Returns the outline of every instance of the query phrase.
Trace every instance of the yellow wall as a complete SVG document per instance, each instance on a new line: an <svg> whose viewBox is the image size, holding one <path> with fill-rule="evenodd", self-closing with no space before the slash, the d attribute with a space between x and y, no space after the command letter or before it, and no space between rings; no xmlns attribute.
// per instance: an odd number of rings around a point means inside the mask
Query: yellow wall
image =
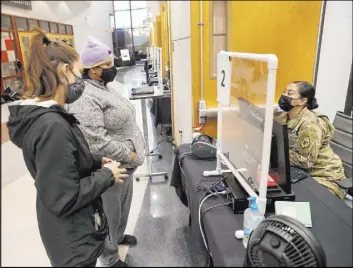
<svg viewBox="0 0 353 268"><path fill-rule="evenodd" d="M154 45L157 47L161 47L161 16L156 16L155 21L153 23L153 27L154 41Z"/></svg>
<svg viewBox="0 0 353 268"><path fill-rule="evenodd" d="M306 80L310 82L313 80L313 73L321 5L321 1L228 1L229 27L228 35L229 45L228 51L259 53L273 53L277 55L279 60L279 67L277 75L276 94L276 101L287 84L294 80ZM200 97L200 58L199 25L199 1L191 1L191 12L192 60L192 78L194 109L194 124L198 124L198 109L197 104ZM203 72L204 78L204 98L208 107L216 107L216 80L210 80L209 76L210 62L210 8L209 1L203 1L203 16L204 20L203 33L204 68ZM216 120L209 119L205 127L205 133L216 137Z"/></svg>
<svg viewBox="0 0 353 268"><path fill-rule="evenodd" d="M252 1L247 2L243 1L231 1L231 7L230 44L231 51L247 51L255 53L273 53L277 55L279 62L279 66L277 74L276 93L276 101L287 84L295 80L306 80L312 83L317 43L318 28L320 17L321 5L321 1L260 1L256 2Z"/></svg>
<svg viewBox="0 0 353 268"><path fill-rule="evenodd" d="M154 29L153 24L150 26L149 39L149 44L151 47L154 42L153 37L153 33Z"/></svg>
<svg viewBox="0 0 353 268"><path fill-rule="evenodd" d="M200 98L200 30L198 24L200 21L200 1L191 1L191 38L192 60L191 64L192 72L192 80L193 102L194 109L193 110L194 125L198 125L198 102ZM210 5L210 1L203 1L203 24L204 22L203 31L203 75L204 97L206 101L207 107L217 107L216 94L216 79L210 79L210 25L209 21ZM205 124L204 133L215 137L217 132L216 120L212 119Z"/></svg>
<svg viewBox="0 0 353 268"><path fill-rule="evenodd" d="M156 29L156 21L153 21L152 26L152 45L155 45L156 43L156 36L157 38Z"/></svg>

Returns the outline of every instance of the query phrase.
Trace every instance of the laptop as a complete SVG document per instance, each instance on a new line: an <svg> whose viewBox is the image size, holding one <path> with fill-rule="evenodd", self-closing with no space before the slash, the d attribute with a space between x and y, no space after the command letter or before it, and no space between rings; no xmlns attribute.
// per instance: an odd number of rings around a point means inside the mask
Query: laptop
<svg viewBox="0 0 353 268"><path fill-rule="evenodd" d="M150 94L154 94L154 87L142 87L138 88L132 88L131 91L131 95L141 95Z"/></svg>

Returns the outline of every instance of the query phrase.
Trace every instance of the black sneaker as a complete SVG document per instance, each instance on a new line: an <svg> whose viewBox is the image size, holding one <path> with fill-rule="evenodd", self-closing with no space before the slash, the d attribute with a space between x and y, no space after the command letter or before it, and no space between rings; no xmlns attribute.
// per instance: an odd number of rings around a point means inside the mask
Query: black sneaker
<svg viewBox="0 0 353 268"><path fill-rule="evenodd" d="M137 243L137 238L135 236L129 235L124 235L124 236L123 240L118 244L120 245L135 246Z"/></svg>
<svg viewBox="0 0 353 268"><path fill-rule="evenodd" d="M110 267L128 267L130 266L126 263L120 260L117 262L112 266Z"/></svg>

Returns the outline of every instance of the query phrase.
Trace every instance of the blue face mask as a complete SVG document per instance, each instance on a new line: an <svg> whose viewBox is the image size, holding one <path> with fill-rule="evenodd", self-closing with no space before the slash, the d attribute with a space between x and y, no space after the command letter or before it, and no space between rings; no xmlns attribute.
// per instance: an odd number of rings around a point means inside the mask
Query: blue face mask
<svg viewBox="0 0 353 268"><path fill-rule="evenodd" d="M84 79L76 76L75 82L68 84L68 91L66 103L69 104L73 103L81 97L85 88L85 86Z"/></svg>

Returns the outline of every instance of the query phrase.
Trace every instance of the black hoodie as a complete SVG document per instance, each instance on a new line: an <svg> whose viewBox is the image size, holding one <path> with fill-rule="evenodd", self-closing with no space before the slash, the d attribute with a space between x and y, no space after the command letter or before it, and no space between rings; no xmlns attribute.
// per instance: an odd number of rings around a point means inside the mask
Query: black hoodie
<svg viewBox="0 0 353 268"><path fill-rule="evenodd" d="M53 266L85 266L97 260L104 248L104 240L108 233L108 228L101 204L101 194L115 183L112 172L108 168L99 169L99 161L94 161L85 138L77 126L78 122L75 117L69 114L59 105L51 105L54 101L36 103L32 100L14 102L9 105L10 116L7 124L11 141L22 149L25 162L28 169L35 181L35 186L37 190L37 198L36 203L38 224L42 240L49 258ZM98 228L97 219L98 214L102 222Z"/></svg>

